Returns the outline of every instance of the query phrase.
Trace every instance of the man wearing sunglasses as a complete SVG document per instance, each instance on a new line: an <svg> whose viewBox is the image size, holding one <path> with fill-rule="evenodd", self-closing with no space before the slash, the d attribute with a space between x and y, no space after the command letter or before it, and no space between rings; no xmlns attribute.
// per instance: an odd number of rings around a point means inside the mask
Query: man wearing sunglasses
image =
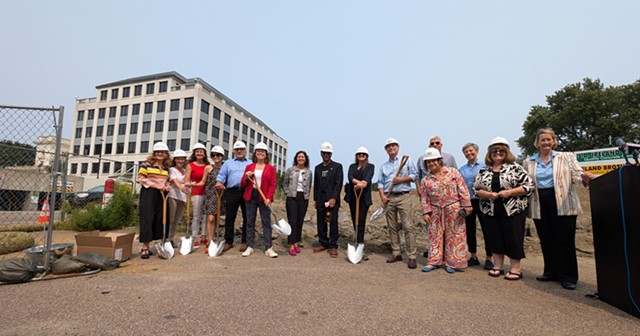
<svg viewBox="0 0 640 336"><path fill-rule="evenodd" d="M243 197L243 191L240 187L241 180L244 175L245 169L252 161L246 158L246 145L241 141L236 141L233 146L234 150L234 158L230 160L226 160L222 166L216 178L217 182L215 187L225 189L226 204L225 233L224 237L225 241L223 251L226 251L233 247L235 227L234 226L238 208L241 209L243 221L242 226L242 235L241 239L240 252L246 251L246 222L247 224L245 203Z"/></svg>

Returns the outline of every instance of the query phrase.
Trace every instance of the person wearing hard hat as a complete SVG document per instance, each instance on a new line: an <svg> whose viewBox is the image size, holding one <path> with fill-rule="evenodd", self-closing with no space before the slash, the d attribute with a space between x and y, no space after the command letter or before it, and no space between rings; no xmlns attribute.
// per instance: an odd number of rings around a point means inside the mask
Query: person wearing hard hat
<svg viewBox="0 0 640 336"><path fill-rule="evenodd" d="M353 225L356 232L356 242L359 244L364 243L364 239L365 227L368 211L372 203L371 192L372 179L375 171L375 166L368 161L369 153L367 148L362 146L356 149L355 158L355 162L348 167L348 182L345 191L345 195L344 199L349 205ZM358 208L358 218L356 218L356 205ZM363 260L369 260L365 253ZM356 197L356 191L360 196ZM356 203L359 198L359 205Z"/></svg>
<svg viewBox="0 0 640 336"><path fill-rule="evenodd" d="M289 250L288 252L291 256L295 256L301 252L302 228L304 220L308 207L312 177L313 174L309 168L309 157L305 151L300 150L295 155L294 165L285 171L283 182L283 190L286 195L286 205L287 217L292 229L292 233L288 237Z"/></svg>
<svg viewBox="0 0 640 336"><path fill-rule="evenodd" d="M313 252L316 253L328 250L330 257L337 258L338 254L337 247L339 235L338 217L340 204L340 194L342 189L343 175L343 169L341 164L331 160L333 151L331 143L325 142L320 145L320 153L323 161L315 167L313 189L314 187L314 198L317 215L317 229L319 244L313 248Z"/></svg>
<svg viewBox="0 0 640 336"><path fill-rule="evenodd" d="M256 144L252 158L253 163L249 164L245 169L244 177L241 181L241 186L244 190L243 197L246 203L247 221L247 234L246 239L247 247L241 256L248 257L254 252L254 245L256 218L258 207L260 210L261 224L262 224L265 254L271 258L275 258L279 255L273 250L272 245L271 211L270 208L276 189L276 171L274 166L269 163L268 146L264 143L260 142Z"/></svg>
<svg viewBox="0 0 640 336"><path fill-rule="evenodd" d="M184 150L178 149L174 151L172 166L169 171L171 189L169 193L168 203L171 216L168 220L170 226L168 238L174 248L178 246L174 242L175 235L177 226L181 219L185 209L188 191L184 184L185 165L187 156Z"/></svg>
<svg viewBox="0 0 640 336"><path fill-rule="evenodd" d="M399 142L394 138L390 138L385 141L384 147L389 159L382 164L379 171L378 180L379 193L382 204L386 207L386 217L392 249L392 254L386 263L394 263L402 260L400 240L400 230L404 231L405 239L405 249L409 259L408 264L408 268L413 269L417 268L416 256L417 252L416 242L414 228L411 218L411 201L410 197L411 183L415 180L417 172L416 167L407 156L406 163L401 168L401 161L398 156L399 148Z"/></svg>
<svg viewBox="0 0 640 336"><path fill-rule="evenodd" d="M212 146L210 153L212 164L206 167L204 173L205 184L203 208L203 212L206 217L207 225L207 249L205 249L205 254L208 254L209 245L217 232L217 223L215 222L219 205L218 204L218 197L216 185L216 179L223 163L224 149L220 146Z"/></svg>
<svg viewBox="0 0 640 336"><path fill-rule="evenodd" d="M189 158L189 162L186 168L185 177L185 184L191 188L191 200L192 218L191 229L194 239L193 248L199 248L200 244L208 244L206 233L206 227L203 221L203 208L205 180L205 168L210 165L206 152L206 148L202 143L198 143L193 146L191 155ZM200 242L198 242L198 232L202 233L201 234Z"/></svg>
<svg viewBox="0 0 640 336"><path fill-rule="evenodd" d="M169 178L169 168L171 165L171 158L167 145L161 142L153 144L153 151L141 165L138 173L137 180L142 186L140 193L139 208L139 225L140 227L139 240L143 245L141 252L141 259L148 259L151 254L149 250L150 241L162 239L165 234L163 231L163 204L164 202L162 193L167 193L170 191ZM166 216L169 217L169 208L166 207Z"/></svg>
<svg viewBox="0 0 640 336"><path fill-rule="evenodd" d="M472 210L469 193L463 178L455 168L444 167L442 155L436 148L428 148L423 155L423 164L430 172L419 182L421 193L421 204L424 222L428 224L429 256L426 265L421 271L429 272L438 267L444 267L447 273L452 274L457 270L467 268L467 262L466 225L464 219Z"/></svg>
<svg viewBox="0 0 640 336"><path fill-rule="evenodd" d="M523 167L515 162L515 156L510 152L508 140L501 137L495 137L489 144L485 158L486 167L482 168L477 175L473 185L474 192L480 199L480 210L485 215L493 257L494 268L487 274L492 277L499 277L504 274L503 266L505 254L510 258L510 270L503 277L507 280L518 280L522 278L521 261L525 256L524 247L525 223L528 204L528 198L533 189L533 182Z"/></svg>
<svg viewBox="0 0 640 336"><path fill-rule="evenodd" d="M485 247L485 258L484 269L489 270L493 268L492 255L489 243L487 229L483 217L480 212L479 205L479 200L473 191L472 187L479 170L485 167L485 163L478 160L478 154L479 148L477 144L473 143L466 143L462 148L462 152L468 161L458 169L463 178L468 189L469 189L473 211L465 218L467 235L467 243L470 254L470 258L468 261L468 266L474 266L481 265L476 253L477 249L476 230L476 217L479 220L484 239Z"/></svg>
<svg viewBox="0 0 640 336"><path fill-rule="evenodd" d="M226 208L224 244L223 251L227 251L234 246L234 227L238 209L241 209L243 219L240 252L244 252L247 248L246 241L246 226L247 222L245 202L243 198L243 191L241 188L241 180L244 176L245 168L252 162L246 156L246 144L239 140L233 144L234 153L234 157L224 162L216 178L217 182L216 187L225 189L225 208Z"/></svg>
<svg viewBox="0 0 640 336"><path fill-rule="evenodd" d="M431 137L429 141L429 148L434 148L438 150L441 154L444 167L458 168L456 163L455 158L452 154L446 153L442 151L443 143L440 136L435 135ZM417 171L417 181L421 181L429 172L424 166L424 157L421 155L416 163Z"/></svg>

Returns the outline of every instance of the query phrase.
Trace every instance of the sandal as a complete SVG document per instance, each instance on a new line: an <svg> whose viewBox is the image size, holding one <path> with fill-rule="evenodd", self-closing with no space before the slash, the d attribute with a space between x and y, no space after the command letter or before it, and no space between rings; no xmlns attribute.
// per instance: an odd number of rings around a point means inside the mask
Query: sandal
<svg viewBox="0 0 640 336"><path fill-rule="evenodd" d="M498 269L494 268L488 272L488 275L492 277L498 277L502 275L504 275L504 270L500 269Z"/></svg>
<svg viewBox="0 0 640 336"><path fill-rule="evenodd" d="M523 277L522 273L508 271L504 277L505 280L516 281L522 279ZM515 276L513 277L508 277L510 276Z"/></svg>
<svg viewBox="0 0 640 336"><path fill-rule="evenodd" d="M421 271L424 272L429 272L436 269L436 267L432 265L428 265L424 267L423 267Z"/></svg>
<svg viewBox="0 0 640 336"><path fill-rule="evenodd" d="M448 274L452 274L456 272L456 269L452 267L447 266L445 269L445 270Z"/></svg>
<svg viewBox="0 0 640 336"><path fill-rule="evenodd" d="M141 248L141 259L149 259L150 253L149 249L147 249L143 248L142 250Z"/></svg>

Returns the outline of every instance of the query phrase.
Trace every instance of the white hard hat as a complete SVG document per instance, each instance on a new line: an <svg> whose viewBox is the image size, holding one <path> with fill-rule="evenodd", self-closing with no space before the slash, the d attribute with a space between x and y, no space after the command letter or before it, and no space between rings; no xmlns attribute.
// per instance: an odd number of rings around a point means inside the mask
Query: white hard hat
<svg viewBox="0 0 640 336"><path fill-rule="evenodd" d="M425 152L423 158L424 161L437 159L441 159L442 157L440 152L435 148L428 148Z"/></svg>
<svg viewBox="0 0 640 336"><path fill-rule="evenodd" d="M169 149L168 146L164 143L162 142L158 142L153 145L153 151L167 151L168 153Z"/></svg>
<svg viewBox="0 0 640 336"><path fill-rule="evenodd" d="M258 142L260 143L256 144L254 151L257 150L265 150L263 151L268 152L268 148L266 144L262 142Z"/></svg>
<svg viewBox="0 0 640 336"><path fill-rule="evenodd" d="M223 148L220 146L216 146L218 145L211 147L211 153L216 153L220 154L224 156L225 153Z"/></svg>
<svg viewBox="0 0 640 336"><path fill-rule="evenodd" d="M320 152L326 152L331 153L333 152L332 148L332 144L328 142L325 142L321 144Z"/></svg>
<svg viewBox="0 0 640 336"><path fill-rule="evenodd" d="M366 147L362 146L360 147L358 147L356 151L356 154L363 153L369 155L369 153Z"/></svg>
<svg viewBox="0 0 640 336"><path fill-rule="evenodd" d="M234 151L236 149L246 149L246 146L244 142L240 141L236 141L233 146Z"/></svg>
<svg viewBox="0 0 640 336"><path fill-rule="evenodd" d="M504 138L499 136L494 138L490 141L489 147L490 147L497 144L502 144L508 146L506 147L510 147L509 144L509 142Z"/></svg>
<svg viewBox="0 0 640 336"><path fill-rule="evenodd" d="M385 149L386 147L387 146L393 144L399 145L398 141L394 138L388 138L385 142Z"/></svg>
<svg viewBox="0 0 640 336"><path fill-rule="evenodd" d="M180 149L178 149L174 151L173 157L175 158L182 157L186 158L187 157L186 152Z"/></svg>
<svg viewBox="0 0 640 336"><path fill-rule="evenodd" d="M192 151L193 152L195 152L196 149L201 149L205 150L206 153L206 147L201 143L197 143L193 146Z"/></svg>

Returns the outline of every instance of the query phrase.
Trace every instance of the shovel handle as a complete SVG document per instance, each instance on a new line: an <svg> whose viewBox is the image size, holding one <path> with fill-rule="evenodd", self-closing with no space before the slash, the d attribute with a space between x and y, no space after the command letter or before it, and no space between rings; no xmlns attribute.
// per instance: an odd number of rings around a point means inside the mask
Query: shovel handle
<svg viewBox="0 0 640 336"><path fill-rule="evenodd" d="M252 183L254 186L258 191L264 203L266 203L267 200L265 196L262 191L258 185L256 180L253 178L249 178L249 179Z"/></svg>
<svg viewBox="0 0 640 336"><path fill-rule="evenodd" d="M187 195L186 214L187 214L186 223L186 230L187 238L189 238L190 237L189 232L189 226L191 211L191 188L189 188L189 191Z"/></svg>
<svg viewBox="0 0 640 336"><path fill-rule="evenodd" d="M401 159L400 164L398 170L394 176L394 178L399 176L399 175L404 167L409 158L409 156L407 155L403 155ZM395 185L393 182L392 182L387 193L388 194L390 193Z"/></svg>
<svg viewBox="0 0 640 336"><path fill-rule="evenodd" d="M364 189L358 189L354 187L354 192L356 199L355 221L355 229L356 227L354 234L354 243L358 242L357 241L357 229L359 225L359 216L360 200L363 190Z"/></svg>
<svg viewBox="0 0 640 336"><path fill-rule="evenodd" d="M219 226L221 207L221 203L224 192L224 189L220 189L216 188L215 190L217 199L217 204L216 223L216 237L217 235L217 227Z"/></svg>

